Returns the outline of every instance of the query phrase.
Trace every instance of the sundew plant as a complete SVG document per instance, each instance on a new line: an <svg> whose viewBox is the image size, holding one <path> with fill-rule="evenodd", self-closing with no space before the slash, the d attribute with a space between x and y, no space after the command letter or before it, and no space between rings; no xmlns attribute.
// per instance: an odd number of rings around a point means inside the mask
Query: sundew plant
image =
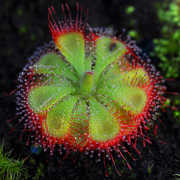
<svg viewBox="0 0 180 180"><path fill-rule="evenodd" d="M75 20L72 20L71 14L67 3L66 8L69 14L68 19L65 14L65 8L62 4L62 10L64 14L64 21L60 21L57 16L53 7L49 8L48 21L50 31L53 41L40 47L28 60L28 64L23 69L18 78L17 106L17 114L20 118L19 121L24 123L24 128L23 132L29 132L29 137L34 132L34 144L40 146L45 150L50 149L50 154L53 155L54 148L58 144L60 153L65 149L67 154L73 151L78 151L93 157L95 151L97 151L98 160L104 159L106 176L107 176L106 163L106 159L112 160L118 174L120 175L113 158L112 152L115 151L119 157L125 158L122 153L126 152L131 156L124 144L127 144L133 148L140 154L136 146L137 139L142 138L145 145L145 141L150 143L147 132L150 126L158 127L153 124L157 114L157 110L164 101L163 93L165 88L162 84L162 78L151 63L148 57L139 58L139 54L140 50L132 40L128 37L122 39L122 36L116 37L112 35L111 31L98 28L91 28L87 23L87 18L82 24L82 9L77 3L77 14ZM127 165L130 167L127 161Z"/></svg>

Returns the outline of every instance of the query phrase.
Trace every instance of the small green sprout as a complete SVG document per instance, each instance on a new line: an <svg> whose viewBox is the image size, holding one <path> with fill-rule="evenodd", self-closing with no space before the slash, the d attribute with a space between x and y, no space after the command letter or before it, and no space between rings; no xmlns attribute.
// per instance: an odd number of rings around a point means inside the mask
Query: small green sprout
<svg viewBox="0 0 180 180"><path fill-rule="evenodd" d="M35 176L31 179L35 180L38 180L44 177L44 171L43 173L44 169L44 165L41 163L40 163L38 168L37 166L37 170Z"/></svg>
<svg viewBox="0 0 180 180"><path fill-rule="evenodd" d="M153 164L149 166L148 165L147 171L148 169L149 176L151 174L153 166L155 165Z"/></svg>

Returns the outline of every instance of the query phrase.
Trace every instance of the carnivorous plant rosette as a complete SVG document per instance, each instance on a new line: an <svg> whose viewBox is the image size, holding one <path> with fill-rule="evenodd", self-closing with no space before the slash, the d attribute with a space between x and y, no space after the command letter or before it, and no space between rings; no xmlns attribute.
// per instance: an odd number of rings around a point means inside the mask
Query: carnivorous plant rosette
<svg viewBox="0 0 180 180"><path fill-rule="evenodd" d="M133 42L127 38L123 40L119 37L115 37L107 30L89 28L86 22L82 24L82 7L79 18L79 5L77 5L77 14L75 22L72 20L70 11L68 6L66 5L69 15L69 20L66 19L63 4L62 9L64 13L64 22L59 21L56 15L53 7L49 9L49 17L48 19L50 32L54 41L39 48L29 60L29 62L24 68L18 79L19 83L17 96L18 113L21 117L20 121L25 121L24 126L24 131L35 131L35 138L34 142L45 149L49 148L52 155L55 145L59 145L60 149L60 153L62 153L62 148L66 149L67 155L70 150L78 150L93 157L94 150L98 151L99 161L101 158L101 154L105 155L114 162L112 154L113 149L120 156L124 158L122 151L129 153L123 144L126 143L134 148L140 154L136 147L137 137L142 137L143 141L150 142L146 134L148 127L147 125L152 123L157 110L164 99L162 95L165 88L159 85L162 81L162 78L155 69L153 65L149 64L148 58L141 59L138 55L139 49Z"/></svg>

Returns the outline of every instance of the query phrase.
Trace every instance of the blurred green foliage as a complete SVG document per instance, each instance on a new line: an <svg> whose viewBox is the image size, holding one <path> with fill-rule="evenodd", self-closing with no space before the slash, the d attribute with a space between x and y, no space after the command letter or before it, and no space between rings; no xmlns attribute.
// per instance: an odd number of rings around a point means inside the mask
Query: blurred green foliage
<svg viewBox="0 0 180 180"><path fill-rule="evenodd" d="M158 57L161 61L159 65L165 73L165 78L176 78L179 76L180 66L180 0L176 0L170 1L169 0L162 3L157 3L156 5L158 18L162 24L162 30L161 28L162 35L160 39L154 39L155 48L151 55L154 56Z"/></svg>
<svg viewBox="0 0 180 180"><path fill-rule="evenodd" d="M177 95L176 99L173 101L173 107L175 108L179 106L180 104L180 95ZM180 124L180 110L175 110L174 113L174 117L175 117L177 122Z"/></svg>
<svg viewBox="0 0 180 180"><path fill-rule="evenodd" d="M135 10L135 6L127 6L127 8L125 10L125 14L127 15L128 27L126 27L130 30L127 31L128 35L131 35L129 36L137 41L139 41L141 38L139 33L136 29L135 31L136 22L137 23L135 18L134 17L134 13L136 9Z"/></svg>
<svg viewBox="0 0 180 180"><path fill-rule="evenodd" d="M134 12L135 11L135 7L133 6L128 6L125 10L126 14L130 14Z"/></svg>

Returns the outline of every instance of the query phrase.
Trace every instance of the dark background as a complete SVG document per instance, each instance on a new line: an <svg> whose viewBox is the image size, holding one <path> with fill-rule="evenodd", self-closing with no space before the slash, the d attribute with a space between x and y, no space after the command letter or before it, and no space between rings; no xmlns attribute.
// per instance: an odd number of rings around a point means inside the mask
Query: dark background
<svg viewBox="0 0 180 180"><path fill-rule="evenodd" d="M47 22L48 7L53 5L60 20L64 20L61 8L61 4L67 3L70 8L72 16L75 20L76 12L76 5L77 1L69 0L53 0L49 1L43 0L29 1L7 0L1 0L0 13L0 69L0 125L0 144L4 141L5 146L4 149L7 152L13 149L11 157L23 159L27 157L31 152L30 148L31 144L26 146L27 137L25 134L20 142L21 131L17 131L23 129L23 125L19 125L15 131L10 134L10 129L16 125L18 121L15 117L15 110L16 106L15 99L15 94L9 95L17 86L16 80L23 67L27 62L27 58L31 56L38 46L42 46L44 43L48 43L51 39ZM44 177L39 178L48 180L55 179L80 179L94 180L109 179L166 180L174 179L173 175L180 172L180 127L173 117L173 111L169 108L165 108L166 112L160 111L162 123L157 120L158 127L157 132L157 136L154 137L153 130L149 130L149 136L152 137L151 144L146 143L146 147L143 147L142 139L138 141L137 147L141 152L142 158L130 147L130 151L137 160L134 161L126 155L125 156L132 168L130 171L125 162L114 153L116 165L122 176L118 176L112 162L107 160L107 164L109 176L108 178L105 177L104 168L104 162L96 162L96 155L91 159L81 153L75 164L69 155L64 161L55 149L55 155L49 158L49 152L36 155L32 154L24 163L28 168L28 172L33 178L41 162L44 166L43 171ZM83 12L84 21L86 16L86 9L89 8L89 13L88 22L91 27L109 27L120 31L125 28L128 30L135 30L141 35L137 43L148 53L153 50L153 46L152 39L161 37L161 25L158 20L156 15L155 2L163 3L163 0L153 0L149 1L145 0L107 0L85 1L79 0L79 5L84 7ZM166 81L167 91L174 92L180 91L179 86L179 79L172 81ZM125 14L125 9L131 5L135 7L135 11L130 15ZM159 60L152 57L152 63L160 70L158 67ZM32 165L28 159L35 158L35 163ZM14 120L9 125L6 121L14 117ZM135 20L135 24L129 23L133 19ZM147 171L152 167L150 173ZM167 142L162 144L160 141Z"/></svg>

